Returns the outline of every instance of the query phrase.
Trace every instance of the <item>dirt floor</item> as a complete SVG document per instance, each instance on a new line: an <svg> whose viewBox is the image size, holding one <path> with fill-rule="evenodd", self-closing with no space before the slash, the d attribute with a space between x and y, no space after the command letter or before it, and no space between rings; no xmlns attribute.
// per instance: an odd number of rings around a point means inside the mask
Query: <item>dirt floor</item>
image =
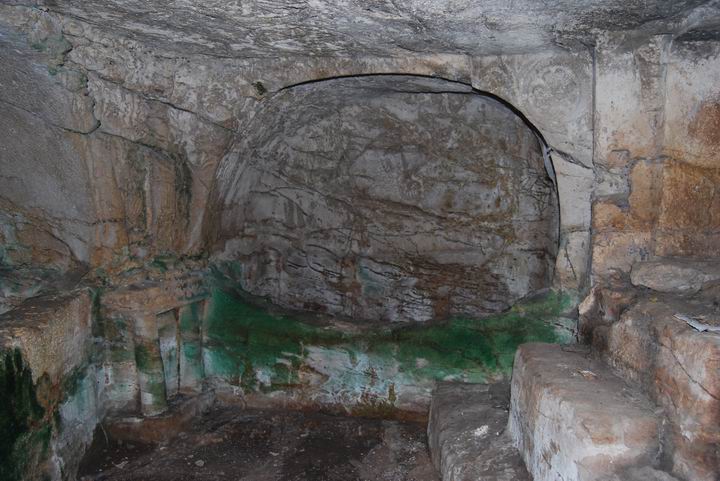
<svg viewBox="0 0 720 481"><path fill-rule="evenodd" d="M116 441L99 431L92 446L81 465L79 477L80 481L101 480L224 480L245 481L346 481L354 480L381 481L438 481L438 475L430 461L426 441L425 424L329 415L316 413L268 410L245 410L223 408L212 410L194 420L189 428L169 442L158 444Z"/></svg>

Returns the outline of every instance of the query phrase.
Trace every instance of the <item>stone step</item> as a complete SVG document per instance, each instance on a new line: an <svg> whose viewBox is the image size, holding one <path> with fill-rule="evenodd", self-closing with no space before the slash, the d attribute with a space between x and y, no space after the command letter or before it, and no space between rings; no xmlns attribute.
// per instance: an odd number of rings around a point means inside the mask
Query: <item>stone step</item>
<svg viewBox="0 0 720 481"><path fill-rule="evenodd" d="M516 448L506 432L508 413L508 385L467 384L442 382L433 393L428 428L428 439L433 463L441 474L443 481L527 481L531 479Z"/></svg>
<svg viewBox="0 0 720 481"><path fill-rule="evenodd" d="M696 301L673 296L664 295L643 298L622 314L621 319L593 337L594 346L616 370L631 383L638 386L663 409L668 424L664 430L665 462L670 465L675 476L692 481L717 481L720 477L720 332L700 332L675 315L716 326L720 324L718 308L702 301Z"/></svg>
<svg viewBox="0 0 720 481"><path fill-rule="evenodd" d="M659 432L661 421L653 405L639 391L630 387L603 363L591 358L585 348L536 343L522 345L516 354L511 388L511 404L508 430L535 481L599 481L631 467L652 465L659 453Z"/></svg>

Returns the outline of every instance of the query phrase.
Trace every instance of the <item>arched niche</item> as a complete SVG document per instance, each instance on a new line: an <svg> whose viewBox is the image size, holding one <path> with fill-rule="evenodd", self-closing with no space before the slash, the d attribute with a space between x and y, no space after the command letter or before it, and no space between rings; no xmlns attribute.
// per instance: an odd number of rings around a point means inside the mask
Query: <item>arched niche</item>
<svg viewBox="0 0 720 481"><path fill-rule="evenodd" d="M419 321L451 315L480 315L505 309L519 299L552 284L559 241L559 209L551 164L541 135L516 109L463 83L410 75L374 75L323 80L287 88L267 96L219 167L212 201L215 211L211 225L216 259L235 262L238 285L250 292L267 297L281 305L347 315L358 318Z"/></svg>

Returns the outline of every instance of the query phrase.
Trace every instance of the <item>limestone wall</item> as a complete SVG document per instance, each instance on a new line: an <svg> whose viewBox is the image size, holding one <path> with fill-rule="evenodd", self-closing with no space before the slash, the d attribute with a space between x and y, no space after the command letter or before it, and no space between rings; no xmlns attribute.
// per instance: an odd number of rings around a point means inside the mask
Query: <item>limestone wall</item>
<svg viewBox="0 0 720 481"><path fill-rule="evenodd" d="M51 290L68 291L80 281L105 290L100 322L101 356L83 382L78 404L63 405L64 419L84 421L80 401L92 403L94 378L107 383L101 409L157 415L176 392L198 392L211 383L241 390L245 372L253 391L273 390L285 367L312 370L311 387L323 386L330 375L319 367L329 358L350 373L361 361L339 333L332 348L316 344L299 365L283 354L262 369L242 365L236 351L246 340L221 338L233 326L209 323L202 279L221 260L241 261L233 279L237 284L290 306L316 308L319 303L334 314L401 320L422 320L456 314L479 314L503 308L552 280L558 289L603 292L595 318L610 324L631 301L630 274L636 262L652 259L715 258L720 234L718 153L720 48L700 27L708 11L703 6L683 20L663 22L704 2L612 2L611 9L635 11L618 25L601 19L573 24L562 11L541 30L533 19L520 42L500 26L505 16L464 22L465 33L442 34L435 48L420 48L430 36L408 43L404 26L389 29L404 49L371 49L363 41L354 46L334 37L329 50L303 50L290 42L271 49L268 37L248 37L246 43L221 43L214 27L183 39L169 17L166 30L148 30L141 18L126 30L109 25L114 13L91 2L69 2L60 9L6 3L0 6L0 127L5 134L0 145L0 311L14 312L23 300ZM418 120L421 133L403 128L402 122L376 123L346 87L331 95L319 84L361 84L365 98L373 82L364 75L399 75L421 92L415 100L391 101L393 82L374 97L379 114ZM394 177L362 162L370 144L342 144L342 125L357 137L373 138L386 127L398 137L381 138L385 162L434 164L434 169L390 169L391 174L421 173L426 187L417 189L412 175ZM309 219L329 218L347 228L351 210L361 210L367 223L350 238L347 266L336 258L345 234L328 231L314 239ZM383 308L389 278L414 281L399 297L413 297L417 282L429 285L409 316L395 305ZM477 191L463 185L452 199L433 198L443 176L452 173L474 185L487 183ZM364 372L355 377L350 400L361 399L363 385L389 401L391 389ZM442 163L432 134L456 141L463 153L461 161ZM477 107L460 129L450 121L468 105L458 99L481 94L497 97ZM415 247L426 264L415 273L407 263L392 264ZM454 222L465 222L484 235L469 240L456 232ZM401 355L378 360L386 377L395 375ZM401 151L409 139L433 153L430 159ZM308 253L311 240L321 262L295 262L298 253ZM93 5L105 14L95 22L83 16L83 3ZM60 336L65 344L47 352L71 354L74 336ZM507 234L486 258L483 253L499 228ZM386 235L395 229L416 242L411 248ZM446 16L424 1L414 14ZM303 274L288 281L286 256ZM381 217L377 199L398 208ZM357 268L362 265L366 283L352 284ZM433 18L429 24L451 31L455 25ZM330 106L346 115L325 116L317 110ZM371 242L367 233L380 224L383 236ZM413 238L419 220L434 227ZM467 44L478 24L484 40ZM481 204L492 183L501 186L488 197L492 205ZM514 112L487 114L501 103ZM472 294L487 287L503 296ZM514 165L507 177L493 169ZM441 250L446 260L427 265ZM395 20L402 22L413 16L403 10ZM47 362L26 352L27 362ZM367 260L382 257L383 270ZM500 49L499 33L512 48ZM341 163L354 169L337 175ZM578 1L569 10L585 12Z"/></svg>
<svg viewBox="0 0 720 481"><path fill-rule="evenodd" d="M66 48L62 49L60 71L80 78L83 94L92 101L92 114L98 123L90 133L73 137L74 154L85 164L92 191L92 244L89 257L91 264L118 271L128 256L143 259L167 251L193 255L206 250L206 238L216 235L214 222L207 222L216 208L208 201L222 158L234 155L232 139L242 138L244 129L266 97L283 88L304 82L341 76L388 73L425 75L460 81L505 99L518 109L556 151L550 154L554 163L560 195L560 254L557 259L557 284L569 288L581 288L587 284L592 132L592 59L587 51L561 51L482 58L451 54L418 54L400 57L333 57L233 59L196 53L192 55L108 33L83 20L28 7L4 6L1 13L3 23L22 33L32 32L41 21L58 31Z"/></svg>
<svg viewBox="0 0 720 481"><path fill-rule="evenodd" d="M102 366L96 363L95 348L92 341L93 320L93 294L87 289L80 289L58 295L48 295L29 300L20 307L0 316L0 378L3 388L3 394L0 400L0 424L3 434L0 444L0 477L7 480L72 479L85 449L90 445L96 425L106 414Z"/></svg>
<svg viewBox="0 0 720 481"><path fill-rule="evenodd" d="M673 42L668 37L655 37L646 43L623 37L608 37L598 54L598 80L596 122L596 146L597 184L593 206L593 273L595 283L629 282L629 272L636 261L660 257L704 258L713 257L718 246L717 189L718 148L715 133L717 126L715 101L719 93L714 77L720 67L717 45L709 41Z"/></svg>
<svg viewBox="0 0 720 481"><path fill-rule="evenodd" d="M518 300L552 284L558 240L557 193L544 165L541 142L523 120L498 101L476 94L466 85L409 76L373 76L312 83L269 96L237 142L238 155L224 159L219 168L216 197L222 211L216 228L221 259L236 260L244 270L236 281L243 289L282 305L369 320L423 321L461 314L475 316L505 310Z"/></svg>

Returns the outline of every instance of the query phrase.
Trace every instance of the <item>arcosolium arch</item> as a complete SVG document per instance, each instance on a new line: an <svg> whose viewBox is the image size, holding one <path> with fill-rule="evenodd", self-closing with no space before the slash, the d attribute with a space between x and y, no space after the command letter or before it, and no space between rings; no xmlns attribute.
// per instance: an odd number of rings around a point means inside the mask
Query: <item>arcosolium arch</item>
<svg viewBox="0 0 720 481"><path fill-rule="evenodd" d="M217 258L234 264L239 285L253 293L265 296L282 305L370 319L421 321L451 315L480 315L504 309L530 293L552 285L559 239L559 210L553 170L542 135L515 109L499 99L462 83L411 75L370 75L330 79L291 86L267 96L237 139L232 153L221 162L214 191L215 214L210 226Z"/></svg>

